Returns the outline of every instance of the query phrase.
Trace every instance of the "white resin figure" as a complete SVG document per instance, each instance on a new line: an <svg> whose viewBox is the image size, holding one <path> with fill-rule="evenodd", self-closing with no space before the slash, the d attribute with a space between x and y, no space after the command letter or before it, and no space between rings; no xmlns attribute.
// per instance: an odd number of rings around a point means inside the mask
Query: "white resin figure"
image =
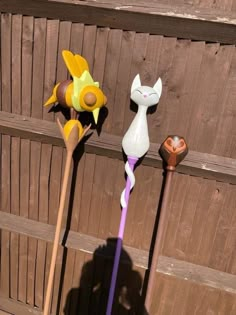
<svg viewBox="0 0 236 315"><path fill-rule="evenodd" d="M162 82L160 78L156 82L153 87L143 86L141 84L140 77L138 73L133 81L131 88L131 98L138 106L138 111L129 128L123 138L122 142L122 146L127 156L135 157L139 158L143 156L148 150L150 145L148 132L147 119L146 115L148 107L158 104L162 91Z"/></svg>

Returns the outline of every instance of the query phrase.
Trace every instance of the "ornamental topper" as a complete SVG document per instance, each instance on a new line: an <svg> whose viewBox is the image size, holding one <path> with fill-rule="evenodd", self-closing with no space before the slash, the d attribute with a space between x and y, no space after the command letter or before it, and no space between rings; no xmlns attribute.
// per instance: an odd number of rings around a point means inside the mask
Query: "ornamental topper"
<svg viewBox="0 0 236 315"><path fill-rule="evenodd" d="M159 214L158 229L157 229L155 242L149 274L147 289L146 288L145 306L148 313L150 313L151 303L152 303L155 286L155 281L157 264L160 253L162 246L162 242L166 231L169 214L169 207L168 203L171 186L174 173L176 166L184 159L188 152L188 148L184 138L177 135L168 136L165 141L161 144L159 152L162 158L165 163L166 173L165 184L162 197L161 208Z"/></svg>
<svg viewBox="0 0 236 315"><path fill-rule="evenodd" d="M81 112L85 111L92 112L94 119L95 123L97 123L100 109L102 107L106 104L107 98L99 87L99 83L94 81L89 71L89 67L87 61L83 57L77 54L73 55L69 50L63 50L62 55L65 63L73 79L74 80L66 80L62 82L56 84L54 88L51 96L44 105L45 107L54 103L59 103L63 106L68 108L72 108L76 112Z"/></svg>
<svg viewBox="0 0 236 315"><path fill-rule="evenodd" d="M87 63L85 59L78 55L74 55L69 51L63 51L62 55L73 79L73 83L70 79L57 84L54 88L52 95L44 105L47 106L58 101L63 106L71 108L71 118L76 118L79 112L84 111L93 112L95 122L97 123L98 116L100 108L105 105L107 99L99 87L98 82L94 82L89 72ZM57 122L66 146L67 153L60 199L55 233L49 274L44 305L43 315L48 315L50 312L50 308L56 262L57 253L59 244L62 221L70 170L73 152L78 144L84 137L91 126L83 127L79 120L75 119L70 119L63 127L58 119Z"/></svg>
<svg viewBox="0 0 236 315"><path fill-rule="evenodd" d="M153 87L146 86L142 86L141 83L139 74L137 74L133 81L131 88L131 98L138 106L138 111L136 115L126 133L123 138L122 146L126 155L139 158L143 156L148 150L150 145L149 138L147 120L146 116L147 110L150 106L156 105L159 101L162 91L162 82L160 78L156 82Z"/></svg>
<svg viewBox="0 0 236 315"><path fill-rule="evenodd" d="M147 120L146 115L148 107L155 105L159 102L162 90L162 82L160 78L156 82L153 87L143 86L141 84L139 73L133 80L131 91L131 98L138 106L138 111L123 139L122 144L123 149L126 154L128 159L125 165L125 170L127 174L126 186L121 195L121 201L122 211L117 242L110 288L106 315L111 315L116 283L116 282L123 239L129 199L130 191L133 187L135 183L135 177L133 171L135 165L139 158L143 156L148 151L150 143L149 140Z"/></svg>

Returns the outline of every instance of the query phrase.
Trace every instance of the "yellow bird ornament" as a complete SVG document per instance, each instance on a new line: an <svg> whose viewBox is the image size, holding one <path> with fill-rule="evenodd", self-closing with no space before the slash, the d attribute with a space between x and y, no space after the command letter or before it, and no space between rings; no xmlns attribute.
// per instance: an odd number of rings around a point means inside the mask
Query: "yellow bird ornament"
<svg viewBox="0 0 236 315"><path fill-rule="evenodd" d="M51 96L46 102L43 106L48 106L57 102L64 107L73 109L77 112L81 112L85 111L92 112L94 120L97 124L100 108L106 105L107 99L103 92L99 87L99 83L94 81L89 71L89 67L87 61L81 56L77 54L74 55L73 53L67 50L63 50L62 53L63 58L73 80L66 80L62 82L56 84L54 88Z"/></svg>

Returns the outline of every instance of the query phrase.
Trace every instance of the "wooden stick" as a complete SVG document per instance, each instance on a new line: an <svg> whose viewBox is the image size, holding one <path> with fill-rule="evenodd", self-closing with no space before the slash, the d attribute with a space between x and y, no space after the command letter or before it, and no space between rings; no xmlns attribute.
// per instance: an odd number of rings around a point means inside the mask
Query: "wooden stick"
<svg viewBox="0 0 236 315"><path fill-rule="evenodd" d="M57 255L59 244L60 234L62 222L64 206L65 204L66 194L69 176L72 159L73 151L67 151L66 161L64 174L62 187L60 201L57 220L54 240L50 268L48 281L45 300L44 309L43 315L47 315L50 313L49 311L51 299L53 283Z"/></svg>
<svg viewBox="0 0 236 315"><path fill-rule="evenodd" d="M160 148L160 154L163 159L166 166L167 172L160 213L160 217L156 236L154 250L150 270L147 289L145 300L145 311L149 314L151 314L150 311L153 295L154 285L157 266L158 260L162 246L163 238L166 230L168 218L168 202L171 186L172 180L176 166L183 160L187 153L188 149L184 139L180 137L176 136L169 136L163 143Z"/></svg>
<svg viewBox="0 0 236 315"><path fill-rule="evenodd" d="M60 199L56 228L53 246L52 256L51 261L48 281L46 293L45 300L43 315L50 315L50 308L52 292L54 276L56 263L57 254L59 245L60 238L60 234L65 203L67 189L72 158L74 150L78 144L82 139L85 135L88 130L90 129L91 125L90 125L84 129L82 135L78 138L78 127L76 123L68 135L66 135L62 126L59 120L57 120L58 125L67 148L67 152L65 168L64 172L63 181Z"/></svg>

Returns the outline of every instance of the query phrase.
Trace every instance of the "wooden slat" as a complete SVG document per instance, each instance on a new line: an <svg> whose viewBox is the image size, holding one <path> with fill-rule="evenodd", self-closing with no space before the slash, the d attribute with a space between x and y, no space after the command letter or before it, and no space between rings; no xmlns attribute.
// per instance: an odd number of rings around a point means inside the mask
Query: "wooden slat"
<svg viewBox="0 0 236 315"><path fill-rule="evenodd" d="M132 84L134 78L139 72L141 77L141 82L143 77L142 75L144 72L144 65L143 61L145 60L147 51L148 43L148 38L149 38L148 34L144 33L136 33L135 35L132 52L132 56L130 70L128 74L127 74L129 81L127 86L128 90L129 90ZM130 105L130 97L127 98L129 99L126 99L126 103L124 119L123 126L123 135L126 132L132 120L133 120L136 113L135 111L137 108L135 104L133 108L132 107L132 111L129 105ZM125 94L129 95L129 93Z"/></svg>
<svg viewBox="0 0 236 315"><path fill-rule="evenodd" d="M65 146L57 126L55 123L49 122L14 114L4 112L0 112L0 131L1 133L33 140L60 146ZM184 161L177 167L177 172L223 181L235 184L236 182L236 161L233 159L205 153L190 151ZM86 143L85 147L85 151L91 153L108 156L114 158L123 159L123 156L121 152L121 137L101 132L100 136L98 136L94 133ZM162 161L158 154L159 144L152 143L148 152L142 163L145 165L162 168Z"/></svg>
<svg viewBox="0 0 236 315"><path fill-rule="evenodd" d="M129 76L131 65L132 55L131 50L132 52L135 36L135 32L122 31L121 48L119 44L120 51L118 64L117 73L117 79L115 82L114 92L115 92L114 96L114 100L110 103L113 104L112 112L109 111L109 116L112 121L112 130L118 135L122 135L125 114L126 108L128 105L128 99L127 95L129 95ZM108 108L111 100L108 97ZM114 64L112 68L115 68Z"/></svg>
<svg viewBox="0 0 236 315"><path fill-rule="evenodd" d="M38 220L41 222L48 223L49 209L49 199L48 180L50 172L51 160L52 146L47 144L42 144L41 151L40 179L39 186L39 213ZM47 247L45 242L39 240L37 244L37 257L36 261L35 284L35 293L36 291L35 300L35 305L41 309L43 308L44 290L45 263L46 259L46 251Z"/></svg>
<svg viewBox="0 0 236 315"><path fill-rule="evenodd" d="M30 182L30 178L29 174L30 166L30 141L26 139L21 139L21 154L20 152L21 157L25 157L20 159L20 215L27 218L29 214L29 204ZM27 266L28 244L28 240L26 236L20 234L19 255L19 288L18 297L19 301L26 303L27 297Z"/></svg>
<svg viewBox="0 0 236 315"><path fill-rule="evenodd" d="M53 86L55 82L56 68L56 60L58 44L59 28L59 21L55 20L47 20L46 41L45 64L44 84L43 93L43 103L51 96L52 92L52 86ZM52 114L53 113L48 114L48 108L43 107L43 119L48 120L53 120L54 118Z"/></svg>
<svg viewBox="0 0 236 315"><path fill-rule="evenodd" d="M34 42L33 57L32 80L32 107L31 111L32 117L40 119L42 117L43 109L42 104L43 104L44 74L45 53L46 35L46 19L35 19L34 26Z"/></svg>
<svg viewBox="0 0 236 315"><path fill-rule="evenodd" d="M175 48L177 44L177 38L163 38L161 45L160 50L159 62L157 68L157 74L153 80L152 85L159 76L160 76L162 80L163 85L163 89L161 97L157 107L158 115L153 113L149 118L150 124L154 128L150 128L149 133L150 131L150 136L151 142L155 140L161 142L167 135L162 132L162 126L165 126L166 118L166 112L167 108L166 106L167 100L169 96L168 87L169 83L169 78L171 78L170 73L173 67L173 62L175 54ZM152 66L153 68L153 63Z"/></svg>
<svg viewBox="0 0 236 315"><path fill-rule="evenodd" d="M54 84L56 71L56 62L58 39L59 21L55 20L48 20L46 30L46 40L45 63L44 83L43 94L43 102L51 95L51 86ZM49 195L48 184L50 172L51 163L52 145L46 144L42 144L41 149L40 181L39 186L39 221L43 222L48 223L49 211ZM43 308L44 293L45 277L45 269L47 253L47 244L42 241L38 241L37 246L36 273L35 271L35 305L41 309ZM44 108L43 111L43 118L47 120L54 120L54 114L48 114L48 109Z"/></svg>
<svg viewBox="0 0 236 315"><path fill-rule="evenodd" d="M163 274L169 275L218 289L224 290L232 293L236 293L236 276L228 273L222 272L206 267L179 260L169 257L161 256L157 267L157 271ZM6 230L43 240L49 242L53 241L55 226L20 217L0 211L0 228ZM82 251L88 253L93 253L98 246L102 246L105 242L104 240L85 235L80 233L69 231L65 246L69 248ZM135 266L136 265L146 269L148 264L148 257L149 255L147 251L139 250L135 248L124 246L124 248L129 254ZM65 231L63 230L61 234L61 241ZM113 257L113 250L108 256Z"/></svg>
<svg viewBox="0 0 236 315"><path fill-rule="evenodd" d="M0 309L1 309L7 312L6 314L11 313L9 314L20 315L41 315L42 313L37 310L37 308L30 307L30 306L4 297L0 296Z"/></svg>
<svg viewBox="0 0 236 315"><path fill-rule="evenodd" d="M11 200L11 210L12 214L19 215L20 213L20 155L20 139L13 137L11 143ZM10 297L16 299L18 298L18 283L19 261L19 236L11 232L10 249Z"/></svg>
<svg viewBox="0 0 236 315"><path fill-rule="evenodd" d="M109 117L112 117L114 109L115 104L114 103L114 99L117 86L116 81L117 83L117 76L119 64L120 55L121 51L121 45L122 31L120 30L110 30L108 37L107 46L107 50L105 66L104 71L104 93L106 94L108 101L109 113ZM103 130L108 131L112 130L111 122L111 118L104 122Z"/></svg>
<svg viewBox="0 0 236 315"><path fill-rule="evenodd" d="M19 114L21 114L21 48L22 26L22 15L13 15L12 18L12 42L11 49L12 71L12 112ZM20 174L19 170L20 162L20 138L13 137L11 145L11 210L13 214L19 215L20 211ZM11 234L10 247L10 297L16 299L18 298L18 283L19 261L19 236L13 233Z"/></svg>
<svg viewBox="0 0 236 315"><path fill-rule="evenodd" d="M52 157L52 165L50 175L53 180L53 186L51 185L51 181L50 179L49 206L49 214L50 212L49 221L51 223L55 223L57 219L59 202L64 171L65 162L66 154L64 148L58 148L54 147ZM56 82L60 82L64 80L69 77L69 73L61 54L62 49L69 49L70 47L71 30L72 24L70 21L60 21L59 27L58 48L58 52L60 52L57 56L56 75ZM57 310L60 306L60 302L62 291L62 285L64 277L63 269L64 249L59 246L58 251L56 265L54 280L54 285L53 290L51 312L53 313L57 313ZM49 258L51 262L51 244L49 244L48 248L48 252L47 263ZM64 116L60 113L58 113L61 120L64 120ZM65 210L69 207L65 206ZM65 212L64 210L64 220L65 218ZM55 197L55 201L53 200Z"/></svg>
<svg viewBox="0 0 236 315"><path fill-rule="evenodd" d="M32 102L31 100L32 90L31 92L32 84L32 65L33 33L34 20L33 17L28 17L24 16L22 23L22 49L21 74L22 78L21 83L21 111L23 115L30 116L31 112L31 106ZM30 182L29 176L30 164L30 140L26 139L21 139L21 149L20 156L24 158L20 158L20 215L24 217L28 217L29 213L29 204ZM27 266L28 244L28 240L26 236L20 234L19 249L19 267L18 300L26 303L27 299Z"/></svg>
<svg viewBox="0 0 236 315"><path fill-rule="evenodd" d="M165 100L161 100L164 104L164 109L165 115L161 118L162 128L162 135L165 137L168 133L171 134L175 133L178 129L178 125L181 125L183 114L186 110L187 107L181 108L181 104L185 79L185 73L186 65L191 45L191 40L181 40L176 41L175 49L171 52L173 55L173 59L171 59L171 63L166 69L170 68L168 75L168 83L167 83ZM184 136L186 135L180 134Z"/></svg>
<svg viewBox="0 0 236 315"><path fill-rule="evenodd" d="M12 111L11 110L11 51L12 47L11 44L12 20L12 16L8 14L2 14L1 17L1 73L2 77L1 84L2 84L1 89L2 109L8 112ZM11 137L2 134L1 139L1 149L2 153L1 164L1 207L4 207L4 211L11 212L11 167L10 163L11 159ZM11 272L10 265L10 249L11 235L8 231L3 231L1 237L1 292L4 296L9 297L10 293L10 276Z"/></svg>
<svg viewBox="0 0 236 315"><path fill-rule="evenodd" d="M46 19L42 18L38 18L34 20L33 50L32 55L33 55L32 66L32 87L31 114L33 118L42 119L43 115L43 110L42 106L43 100L43 87L45 55L46 33ZM41 145L42 143L31 142L30 151L30 183L29 206L29 218L31 219L38 220L39 212L39 186ZM35 305L35 300L38 293L35 290L37 249L37 240L33 239L29 239L28 246L27 290L27 303L33 306Z"/></svg>
<svg viewBox="0 0 236 315"><path fill-rule="evenodd" d="M2 136L2 155L1 176L2 174L1 183L1 207L3 207L5 211L10 212L11 203L10 182L10 136ZM10 243L10 233L7 231L3 231L1 234L1 293L8 297L10 293L10 249L9 251Z"/></svg>
<svg viewBox="0 0 236 315"><path fill-rule="evenodd" d="M14 314L10 314L9 312L7 312L0 310L0 315L12 315Z"/></svg>
<svg viewBox="0 0 236 315"><path fill-rule="evenodd" d="M92 74L93 73L94 55L95 51L96 35L97 31L97 27L94 25L85 25L84 30L83 39L82 54L88 62L89 68L89 72L90 70Z"/></svg>
<svg viewBox="0 0 236 315"><path fill-rule="evenodd" d="M62 167L63 152L62 148L54 147L52 149L51 161L50 172L50 176L48 184L49 196L49 201L48 224L56 224L58 210L60 193L61 185L60 186L62 173L63 172ZM47 284L50 265L52 254L52 244L47 244L47 253L45 271L45 294L46 292L46 288ZM62 253L61 248L59 248L56 265L61 264ZM55 275L55 279L57 287L59 286L59 282L58 273ZM58 297L57 292L54 300ZM59 271L57 267L55 273ZM55 311L55 303L53 304ZM54 233L53 238L54 240ZM53 295L54 298L54 292Z"/></svg>
<svg viewBox="0 0 236 315"><path fill-rule="evenodd" d="M21 81L22 89L22 95L21 99L22 107L22 114L28 116L30 116L31 112L31 108L32 100L31 102L32 88L32 66L33 53L32 55L33 47L33 35L34 21L33 17L29 17L25 16L23 17L22 34L22 64L21 62L22 68L22 83Z"/></svg>
<svg viewBox="0 0 236 315"><path fill-rule="evenodd" d="M190 6L164 5L153 2L148 6L146 2L140 3L132 1L123 5L122 3L104 1L76 1L76 5L73 0L56 1L36 0L18 0L16 4L14 0L1 0L1 8L2 12L9 12L35 16L53 18L75 22L79 22L124 29L163 35L209 41L235 44L235 13L230 13L226 14L218 10L211 9L211 11L199 8L195 9Z"/></svg>
<svg viewBox="0 0 236 315"><path fill-rule="evenodd" d="M113 210L112 204L113 202L114 195L116 191L115 185L117 176L117 160L112 160L114 159L107 158L106 162L107 168L108 170L109 168L109 176L106 176L106 177L103 184L103 195L102 206L101 214L99 222L99 231L98 236L105 239L109 233L110 221L114 220L114 217L112 216ZM119 202L118 204L115 206L118 206ZM119 210L118 213L119 215ZM120 221L115 221L118 222ZM117 228L118 230L118 225Z"/></svg>
<svg viewBox="0 0 236 315"><path fill-rule="evenodd" d="M87 233L89 228L89 222L90 208L92 196L92 191L93 183L95 168L95 160L96 158L94 154L86 154L85 159L84 169L83 176L84 177L79 180L82 180L82 186L81 199L80 208L79 223L78 221L79 226L78 230L83 233Z"/></svg>

